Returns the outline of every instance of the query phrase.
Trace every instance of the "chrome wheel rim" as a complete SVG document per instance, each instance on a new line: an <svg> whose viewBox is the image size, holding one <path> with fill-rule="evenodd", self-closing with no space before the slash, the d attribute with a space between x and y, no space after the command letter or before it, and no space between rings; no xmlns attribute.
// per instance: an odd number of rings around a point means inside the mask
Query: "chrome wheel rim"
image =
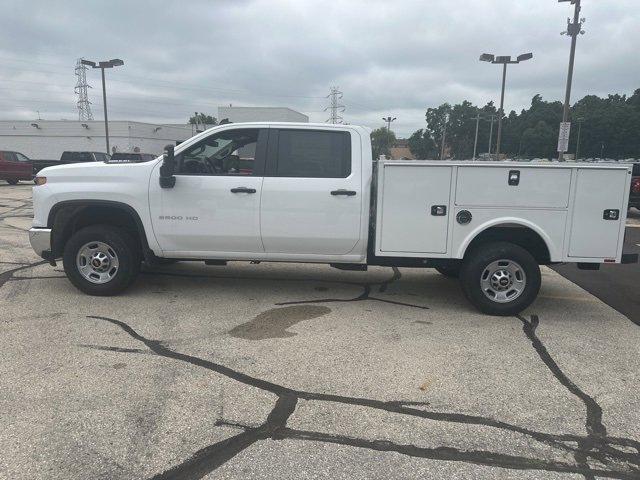
<svg viewBox="0 0 640 480"><path fill-rule="evenodd" d="M516 262L506 259L502 259L493 262L486 266L482 273L480 280L480 287L485 296L496 303L507 303L512 301L521 296L526 287L526 275L522 267Z"/></svg>
<svg viewBox="0 0 640 480"><path fill-rule="evenodd" d="M83 277L90 282L96 284L103 284L112 280L116 275L119 269L119 262L118 257L114 249L109 245L103 242L97 241L86 243L80 248L76 257L76 263L78 270Z"/></svg>

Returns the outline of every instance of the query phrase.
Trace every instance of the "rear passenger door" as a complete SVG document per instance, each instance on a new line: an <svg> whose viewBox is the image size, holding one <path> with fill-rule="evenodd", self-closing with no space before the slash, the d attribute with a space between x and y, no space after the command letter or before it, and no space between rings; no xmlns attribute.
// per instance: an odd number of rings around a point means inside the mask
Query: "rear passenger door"
<svg viewBox="0 0 640 480"><path fill-rule="evenodd" d="M356 134L346 129L333 131L295 128L297 129L272 129L269 134L267 166L263 183L261 205L261 237L266 252L275 254L334 255L345 255L352 251L360 239L362 206L362 191L360 141Z"/></svg>

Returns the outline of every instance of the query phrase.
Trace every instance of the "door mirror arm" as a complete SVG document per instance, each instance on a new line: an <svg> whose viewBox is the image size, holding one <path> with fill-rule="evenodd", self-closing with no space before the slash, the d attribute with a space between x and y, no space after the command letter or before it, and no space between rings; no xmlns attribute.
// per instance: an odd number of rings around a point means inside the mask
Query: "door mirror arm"
<svg viewBox="0 0 640 480"><path fill-rule="evenodd" d="M160 170L159 185L160 183L161 188L173 188L176 182L175 173L175 164L174 145L167 145L165 148L165 152L163 155L163 161Z"/></svg>

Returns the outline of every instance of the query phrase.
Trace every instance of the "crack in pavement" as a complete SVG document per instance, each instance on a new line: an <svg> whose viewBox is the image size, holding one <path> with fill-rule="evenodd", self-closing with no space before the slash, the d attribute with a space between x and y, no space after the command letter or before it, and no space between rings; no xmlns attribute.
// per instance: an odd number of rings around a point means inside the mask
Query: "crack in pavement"
<svg viewBox="0 0 640 480"><path fill-rule="evenodd" d="M24 264L16 268L0 273L0 289L6 282L15 280L21 277L14 277L13 275L18 272L27 269L31 268L48 263L46 260L41 260L41 261L33 263L28 264ZM46 278L51 278L49 277L43 277Z"/></svg>
<svg viewBox="0 0 640 480"><path fill-rule="evenodd" d="M322 299L291 301L276 303L277 306L321 303L331 303L354 302L370 300L394 305L403 306L427 310L429 309L429 307L370 296L372 288L379 285L378 293L386 292L389 284L401 278L401 274L398 268L394 266L392 277L381 282L368 282L360 283L352 282L351 284L357 285L363 288L363 292L359 296L348 299L326 298Z"/></svg>
<svg viewBox="0 0 640 480"><path fill-rule="evenodd" d="M530 320L517 316L523 323L523 330L541 359L562 385L572 394L581 399L587 409L587 436L568 434L548 434L487 417L424 410L410 407L416 402L386 401L297 390L275 383L254 377L209 360L176 351L166 346L160 341L147 338L123 321L101 316L90 315L86 318L108 322L118 327L134 339L144 344L154 354L204 368L239 382L274 394L279 398L264 423L258 426L232 425L244 430L238 434L199 450L186 460L151 478L155 479L198 479L202 478L257 442L266 439L281 440L285 439L321 442L387 452L394 452L413 457L462 462L508 469L531 470L579 474L588 479L598 477L630 480L640 478L640 442L629 438L608 436L602 422L602 410L595 401L574 384L560 368L537 335L538 317L533 315ZM471 424L520 433L562 452L572 453L576 463L500 453L484 450L466 450L450 447L429 448L406 444L289 428L287 424L299 400L311 400L361 406L414 417L453 423ZM625 452L621 447L634 448L639 454ZM590 466L589 459L596 465Z"/></svg>

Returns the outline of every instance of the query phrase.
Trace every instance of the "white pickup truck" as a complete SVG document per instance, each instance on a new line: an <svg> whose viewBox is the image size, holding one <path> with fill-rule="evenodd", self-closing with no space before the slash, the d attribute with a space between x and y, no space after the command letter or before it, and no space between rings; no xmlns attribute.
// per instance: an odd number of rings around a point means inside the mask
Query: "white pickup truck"
<svg viewBox="0 0 640 480"><path fill-rule="evenodd" d="M632 167L607 164L488 162L380 161L373 165L369 129L348 125L276 123L245 123L218 126L197 135L154 160L140 163L91 163L49 167L40 172L33 191L34 217L30 238L34 251L53 264L62 257L67 278L80 290L91 295L114 295L126 289L136 278L142 261L153 264L176 260L198 260L216 266L233 260L325 263L346 270L365 270L368 265L435 268L446 276L459 276L465 296L483 313L511 316L532 304L541 283L540 265L574 261L582 268L597 269L601 263L637 262L637 257L622 253Z"/></svg>

